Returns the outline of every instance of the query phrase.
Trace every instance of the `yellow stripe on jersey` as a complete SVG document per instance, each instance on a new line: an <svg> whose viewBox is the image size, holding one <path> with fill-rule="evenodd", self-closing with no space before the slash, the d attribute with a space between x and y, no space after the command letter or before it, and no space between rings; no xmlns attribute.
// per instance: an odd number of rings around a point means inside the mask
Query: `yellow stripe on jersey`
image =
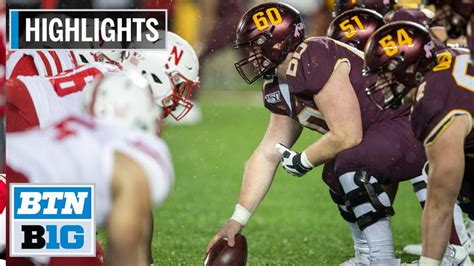
<svg viewBox="0 0 474 266"><path fill-rule="evenodd" d="M454 109L444 116L430 132L424 140L423 143L426 147L434 143L442 134L449 126L452 122L454 117L458 115L467 115L469 120L472 121L472 116L470 112L466 110L458 109ZM469 134L472 129L472 123L466 134L466 137L468 133Z"/></svg>

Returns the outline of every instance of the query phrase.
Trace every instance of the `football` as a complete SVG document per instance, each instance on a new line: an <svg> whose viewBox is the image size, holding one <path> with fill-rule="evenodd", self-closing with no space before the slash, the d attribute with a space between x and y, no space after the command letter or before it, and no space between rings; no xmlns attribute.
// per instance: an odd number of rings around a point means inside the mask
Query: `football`
<svg viewBox="0 0 474 266"><path fill-rule="evenodd" d="M228 247L226 239L221 239L213 245L206 257L204 261L204 266L221 266L228 265L237 266L246 265L247 257L247 243L246 239L243 235L239 234L235 236L235 243L234 247Z"/></svg>

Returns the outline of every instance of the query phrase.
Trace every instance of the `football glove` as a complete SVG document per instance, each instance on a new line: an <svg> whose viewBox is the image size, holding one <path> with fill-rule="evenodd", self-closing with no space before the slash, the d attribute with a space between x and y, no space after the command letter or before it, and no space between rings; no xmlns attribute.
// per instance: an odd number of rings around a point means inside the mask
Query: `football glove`
<svg viewBox="0 0 474 266"><path fill-rule="evenodd" d="M302 162L302 153L298 153L289 149L282 144L278 143L275 147L283 156L281 160L281 163L284 169L290 174L294 176L298 176L298 177L302 176L314 168L306 158L305 163Z"/></svg>

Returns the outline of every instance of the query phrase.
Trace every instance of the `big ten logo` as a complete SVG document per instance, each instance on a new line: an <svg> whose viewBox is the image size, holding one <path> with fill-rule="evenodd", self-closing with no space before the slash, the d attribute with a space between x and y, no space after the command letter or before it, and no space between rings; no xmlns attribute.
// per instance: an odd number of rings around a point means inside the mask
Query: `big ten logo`
<svg viewBox="0 0 474 266"><path fill-rule="evenodd" d="M95 233L94 200L94 185L66 185L10 184L10 207L12 211L10 215L10 256L14 257L53 256L95 256Z"/></svg>

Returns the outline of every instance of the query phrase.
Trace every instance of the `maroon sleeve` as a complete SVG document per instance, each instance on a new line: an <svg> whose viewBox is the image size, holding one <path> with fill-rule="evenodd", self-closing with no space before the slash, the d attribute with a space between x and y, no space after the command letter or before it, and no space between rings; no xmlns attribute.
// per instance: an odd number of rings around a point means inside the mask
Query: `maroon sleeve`
<svg viewBox="0 0 474 266"><path fill-rule="evenodd" d="M342 49L332 39L325 37L318 37L316 38L310 38L303 43L296 51L293 57L296 58L300 56L300 60L293 60L290 64L287 73L287 81L291 88L291 92L297 94L304 94L310 96L317 94L322 89L329 79L338 63L341 60L345 59L339 56L339 49Z"/></svg>
<svg viewBox="0 0 474 266"><path fill-rule="evenodd" d="M464 114L465 112L457 108L457 99L453 99L458 89L451 75L451 71L446 71L429 73L426 78L426 83L422 83L418 89L420 94L423 93L423 95L414 106L411 117L411 124L416 137L426 145L434 142L438 137L447 127L451 122L453 117L457 115Z"/></svg>

